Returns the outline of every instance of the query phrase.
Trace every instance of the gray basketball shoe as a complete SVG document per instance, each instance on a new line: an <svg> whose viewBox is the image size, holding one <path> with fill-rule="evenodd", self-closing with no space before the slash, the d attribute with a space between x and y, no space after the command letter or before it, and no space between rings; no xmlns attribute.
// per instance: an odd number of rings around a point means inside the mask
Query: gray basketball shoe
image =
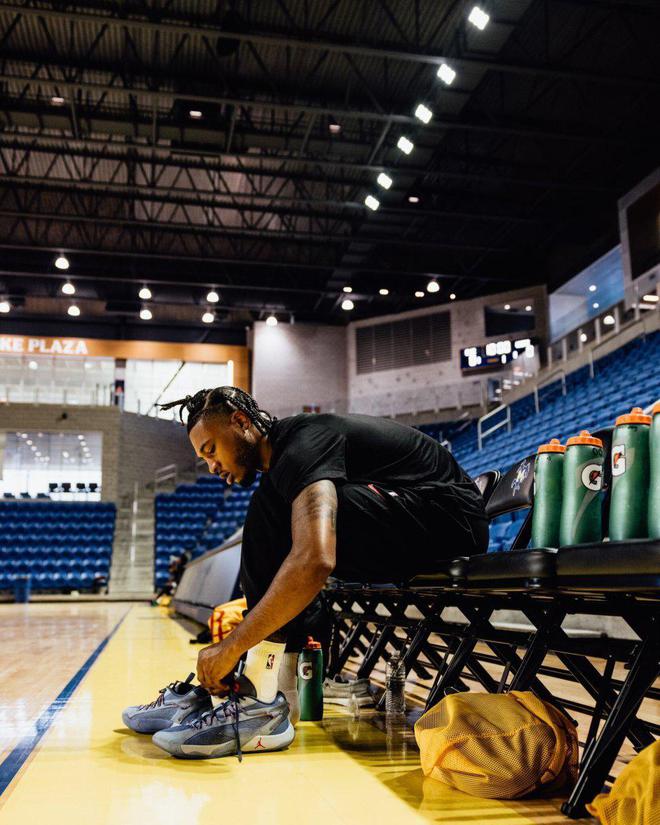
<svg viewBox="0 0 660 825"><path fill-rule="evenodd" d="M283 694L279 692L273 702L269 703L259 701L252 683L242 675L236 682L229 698L210 712L205 713L192 723L170 727L154 734L153 742L171 755L181 758L211 758L236 754L240 760L243 752L271 751L284 749L290 745L295 735L294 729L289 720L289 706Z"/></svg>
<svg viewBox="0 0 660 825"><path fill-rule="evenodd" d="M148 704L127 707L122 714L122 719L125 725L135 732L152 734L174 725L179 725L185 722L191 722L205 712L211 711L213 707L211 696L205 688L190 684L195 675L192 672L184 682L177 681L160 690L157 698Z"/></svg>

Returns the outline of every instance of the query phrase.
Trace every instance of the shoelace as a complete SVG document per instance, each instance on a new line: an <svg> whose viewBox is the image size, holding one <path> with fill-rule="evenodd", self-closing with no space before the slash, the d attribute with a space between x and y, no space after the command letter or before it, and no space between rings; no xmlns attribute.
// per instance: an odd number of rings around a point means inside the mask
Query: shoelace
<svg viewBox="0 0 660 825"><path fill-rule="evenodd" d="M139 706L141 710L153 709L163 704L164 700L164 694L168 689L176 691L177 686L189 684L194 677L194 673L191 673L184 682L176 681L159 690L159 695L156 699L149 703L145 704Z"/></svg>
<svg viewBox="0 0 660 825"><path fill-rule="evenodd" d="M240 738L239 725L240 701L241 697L238 692L239 684L235 681L230 690L228 698L217 707L210 711L205 712L196 720L191 725L200 731L205 726L210 726L216 718L220 718L220 713L224 713L224 718L231 717L235 740L237 758L240 763L243 757Z"/></svg>

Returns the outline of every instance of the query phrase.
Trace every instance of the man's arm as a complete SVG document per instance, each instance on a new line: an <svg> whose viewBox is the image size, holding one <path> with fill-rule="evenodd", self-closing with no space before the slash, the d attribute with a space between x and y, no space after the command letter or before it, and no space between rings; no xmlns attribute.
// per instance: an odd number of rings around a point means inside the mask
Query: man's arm
<svg viewBox="0 0 660 825"><path fill-rule="evenodd" d="M306 487L295 499L292 506L292 548L263 597L225 641L201 651L198 664L198 678L208 689L219 688L221 679L229 673L244 652L270 636L302 612L320 591L336 563L336 531L337 497L335 486L331 480L321 480Z"/></svg>

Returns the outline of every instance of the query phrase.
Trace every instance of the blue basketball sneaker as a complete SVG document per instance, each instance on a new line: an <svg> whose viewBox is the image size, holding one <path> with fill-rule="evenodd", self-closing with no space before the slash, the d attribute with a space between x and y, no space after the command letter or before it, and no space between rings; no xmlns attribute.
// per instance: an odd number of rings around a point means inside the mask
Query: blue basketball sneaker
<svg viewBox="0 0 660 825"><path fill-rule="evenodd" d="M268 703L257 700L253 684L245 676L240 676L235 682L227 700L189 724L173 726L155 733L152 740L155 744L175 757L184 758L209 758L234 755L241 759L242 753L280 750L289 746L296 735L289 719L289 706L283 694L279 692L273 702Z"/></svg>
<svg viewBox="0 0 660 825"><path fill-rule="evenodd" d="M180 725L186 722L191 722L202 714L213 709L211 696L205 688L190 684L195 675L192 672L184 682L177 681L160 690L157 698L148 704L132 706L125 709L122 714L122 720L127 727L136 732L152 734L174 725Z"/></svg>

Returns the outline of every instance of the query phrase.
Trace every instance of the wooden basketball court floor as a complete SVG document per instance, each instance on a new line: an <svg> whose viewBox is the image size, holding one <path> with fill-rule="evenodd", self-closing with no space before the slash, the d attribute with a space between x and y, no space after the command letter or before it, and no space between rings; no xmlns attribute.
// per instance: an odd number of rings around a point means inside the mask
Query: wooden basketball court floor
<svg viewBox="0 0 660 825"><path fill-rule="evenodd" d="M445 825L515 825L568 823L559 811L560 799L504 802L475 799L422 776L412 730L405 726L386 728L383 717L370 710L357 718L340 711L330 713L321 723L301 723L291 749L280 753L247 755L241 765L236 758L180 762L161 751L146 737L129 732L121 722L121 710L125 705L152 700L160 687L193 671L199 646L189 645L190 634L163 611L143 604L97 603L46 603L0 605L0 825L91 825L160 825L167 822L200 825L229 821L271 825L278 823L350 825L410 825L435 822Z"/></svg>

